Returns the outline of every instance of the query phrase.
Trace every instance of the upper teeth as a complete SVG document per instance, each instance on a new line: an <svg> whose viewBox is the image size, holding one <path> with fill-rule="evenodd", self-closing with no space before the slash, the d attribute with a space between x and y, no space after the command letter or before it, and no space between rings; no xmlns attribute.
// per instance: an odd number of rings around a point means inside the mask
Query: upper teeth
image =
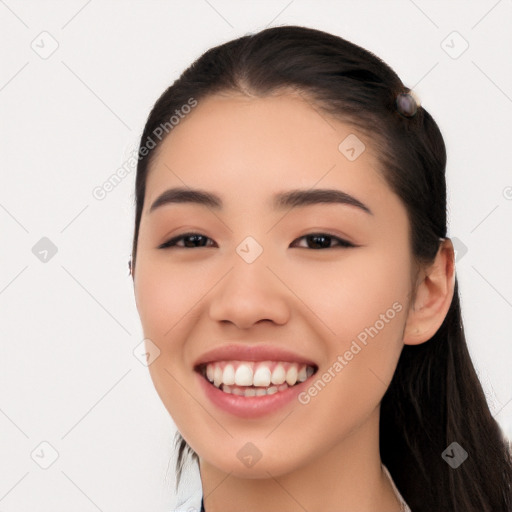
<svg viewBox="0 0 512 512"><path fill-rule="evenodd" d="M285 382L292 387L297 382L303 382L314 373L314 368L305 364L285 362L267 361L262 362L242 361L220 361L206 364L206 378L218 388L222 384L228 385L266 387L272 384L279 385Z"/></svg>

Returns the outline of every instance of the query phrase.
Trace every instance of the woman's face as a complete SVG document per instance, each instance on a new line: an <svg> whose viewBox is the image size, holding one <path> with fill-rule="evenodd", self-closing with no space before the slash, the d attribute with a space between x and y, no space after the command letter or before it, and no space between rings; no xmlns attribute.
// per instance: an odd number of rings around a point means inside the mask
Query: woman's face
<svg viewBox="0 0 512 512"><path fill-rule="evenodd" d="M197 107L167 135L149 172L140 226L134 281L136 303L150 354L161 353L148 367L156 390L182 435L204 462L235 475L255 478L281 475L308 464L324 453L334 453L377 425L379 403L393 375L402 347L411 286L412 265L405 208L380 175L370 141L349 126L326 116L300 97L290 94L275 97L213 96L199 102ZM189 191L198 189L218 197L221 207L191 201L163 202L150 211L155 200L166 190L179 187ZM329 188L355 198L345 202L304 202L277 204L276 195L301 190L305 196ZM166 241L188 233L173 246L160 248Z"/></svg>

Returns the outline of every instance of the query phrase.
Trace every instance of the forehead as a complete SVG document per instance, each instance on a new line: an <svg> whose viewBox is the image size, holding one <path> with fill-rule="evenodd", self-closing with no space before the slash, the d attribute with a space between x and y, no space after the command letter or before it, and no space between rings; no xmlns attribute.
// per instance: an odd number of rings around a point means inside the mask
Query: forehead
<svg viewBox="0 0 512 512"><path fill-rule="evenodd" d="M214 95L200 101L193 111L184 118L161 143L146 181L146 210L153 199L166 188L173 186L200 188L214 191L219 195L246 205L268 196L271 190L299 188L341 188L348 193L380 194L386 185L380 172L371 141L352 126L328 116L310 101L296 92L263 97L250 97L239 94Z"/></svg>

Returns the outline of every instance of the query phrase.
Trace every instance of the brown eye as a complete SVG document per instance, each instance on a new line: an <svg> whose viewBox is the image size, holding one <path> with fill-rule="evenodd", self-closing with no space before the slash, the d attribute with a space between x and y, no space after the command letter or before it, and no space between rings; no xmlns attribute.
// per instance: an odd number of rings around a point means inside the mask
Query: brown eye
<svg viewBox="0 0 512 512"><path fill-rule="evenodd" d="M211 239L201 234L197 233L185 233L169 240L162 244L157 248L162 249L171 247L188 248L206 247L206 241L211 240ZM178 242L182 240L184 241L184 245L178 245L177 241Z"/></svg>
<svg viewBox="0 0 512 512"><path fill-rule="evenodd" d="M331 241L337 241L337 246L345 248L356 247L355 245L345 240L330 234L326 233L312 233L299 238L298 240L306 239L308 243L311 243L309 248L318 249L327 249L331 248Z"/></svg>
<svg viewBox="0 0 512 512"><path fill-rule="evenodd" d="M312 233L298 238L294 243L298 240L306 239L308 245L306 247L302 246L302 248L319 249L327 249L336 247L349 248L357 247L355 245L339 237L325 233ZM198 233L184 233L165 242L158 247L160 249L164 249L172 247L183 248L193 248L206 247L208 241L214 242L210 238ZM177 243L183 240L183 245ZM336 242L334 246L332 246L332 241Z"/></svg>

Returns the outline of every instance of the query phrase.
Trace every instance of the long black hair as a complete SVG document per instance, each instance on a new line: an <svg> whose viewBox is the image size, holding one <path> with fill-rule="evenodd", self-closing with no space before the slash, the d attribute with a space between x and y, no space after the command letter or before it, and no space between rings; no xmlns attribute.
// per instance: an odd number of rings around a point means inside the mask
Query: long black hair
<svg viewBox="0 0 512 512"><path fill-rule="evenodd" d="M161 141L162 125L170 132L169 118L178 110L216 93L234 92L262 96L291 89L300 93L318 109L356 127L369 137L376 150L384 178L406 207L410 226L410 241L413 258L419 264L427 265L432 262L447 231L445 170L446 150L441 132L430 114L422 107L409 112L397 105L398 95L411 92L392 69L374 54L340 37L317 30L298 26L279 26L241 37L210 49L193 62L160 97L149 114L140 142L136 182L136 213L131 266L133 276L135 269L138 232L144 200L147 173ZM380 455L401 493L414 512L507 512L512 510L512 467L510 446L491 413L468 351L462 322L457 279L453 299L443 324L431 339L419 345L404 346L392 381L382 400L380 418ZM442 454L455 441L468 453L468 458L455 470L443 459ZM185 454L197 455L177 432L178 455L176 467L178 483ZM155 143L148 152L150 138Z"/></svg>

